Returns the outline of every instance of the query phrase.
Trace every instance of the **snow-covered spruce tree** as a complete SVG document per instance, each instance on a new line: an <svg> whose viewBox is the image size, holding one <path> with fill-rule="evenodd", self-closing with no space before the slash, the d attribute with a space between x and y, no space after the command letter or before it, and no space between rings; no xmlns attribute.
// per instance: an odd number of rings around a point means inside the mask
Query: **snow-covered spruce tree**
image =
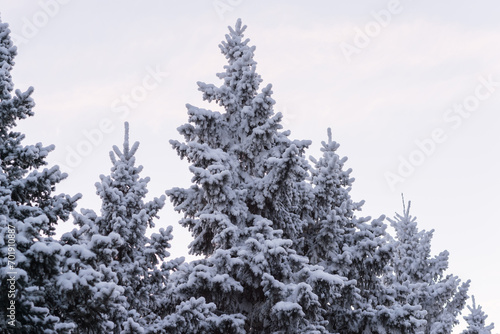
<svg viewBox="0 0 500 334"><path fill-rule="evenodd" d="M190 123L179 127L179 132L184 136L185 142L171 141L178 154L189 161L194 183L190 188L173 188L166 193L184 216L180 223L191 231L194 238L189 252L206 257L180 267L172 277L176 285L176 295L179 300L196 300L208 312L209 305L217 309L205 318L220 317L219 327L206 322L210 333L327 333L323 316L328 302L332 302L344 280L338 276L325 273L321 267L310 265L307 258L297 253L308 218L303 216L312 197L311 187L307 180L309 165L303 154L310 141L289 140L289 131L281 131L281 113L274 113L271 84L258 91L262 79L256 72L256 63L253 58L255 47L248 45L249 40L243 37L244 27L239 19L219 47L228 61L224 72L216 74L224 83L220 86L198 82L205 101L215 102L223 109L222 113L187 105ZM176 313L165 320L165 327L172 326L172 320L178 317Z"/></svg>
<svg viewBox="0 0 500 334"><path fill-rule="evenodd" d="M472 296L472 307L467 306L470 313L464 317L468 325L466 329L461 334L491 334L491 332L494 328L494 324L486 325L486 320L488 316L485 313L480 305L476 305L474 296Z"/></svg>
<svg viewBox="0 0 500 334"><path fill-rule="evenodd" d="M322 142L322 157L318 160L310 158L314 165L310 172L314 198L311 202L310 216L313 220L308 226L305 234L304 251L312 263L322 265L328 273L340 275L348 279L341 292L342 296L329 303L330 305L325 316L329 322L329 328L333 331L341 333L359 333L367 330L378 332L381 325L379 318L379 309L392 308L397 307L392 303L387 304L385 298L386 290L380 277L389 260L391 248L387 245L385 227L383 223L383 216L370 222L370 218L359 218L354 214L361 209L363 202L356 203L351 199L350 192L354 179L350 176L351 169L344 170L344 165L348 158L340 158L337 152L339 144L332 140L331 130L328 128L328 142Z"/></svg>
<svg viewBox="0 0 500 334"><path fill-rule="evenodd" d="M452 332L452 328L459 322L457 318L465 306L468 297L467 293L470 281L461 284L461 280L457 276L444 274L448 266L448 252L444 251L435 257L431 256L431 242L433 231L418 230L416 219L410 215L410 202L404 210L403 215L397 214L395 218L389 220L396 232L396 237L393 241L393 248L391 263L391 270L386 273L385 278L386 282L394 291L394 299L407 310L405 314L387 313L387 320L391 326L409 326L415 333L436 334L447 334ZM409 319L412 323L403 323Z"/></svg>
<svg viewBox="0 0 500 334"><path fill-rule="evenodd" d="M113 165L109 176L100 175L101 182L96 183L97 193L102 200L101 215L97 214L91 210L82 210L82 214L75 214L75 222L81 227L62 237L68 245L68 252L75 251L77 259L84 260L84 264L100 274L101 283L97 282L91 291L97 291L98 295L91 295L90 308L98 306L94 302L105 299L114 308L99 316L106 320L102 325L109 326L109 321L114 323L113 333L145 333L158 317L164 317L167 311L165 307L169 305L170 294L167 280L171 271L184 259L167 260L171 237L171 226L147 237L146 230L153 227L158 211L164 206L165 195L148 202L144 202L150 177L140 178L142 166L135 166L135 154L140 144L136 141L130 148L128 123L125 123L125 138L122 150L114 146L110 156ZM93 254L84 255L70 245L85 244ZM92 324L94 318L87 318L85 325ZM79 285L77 291L83 291ZM78 283L78 276L73 277ZM92 271L91 279L95 280Z"/></svg>
<svg viewBox="0 0 500 334"><path fill-rule="evenodd" d="M34 115L33 110L34 102L31 96L34 88L29 88L26 92L16 91L12 94L14 87L10 73L14 64L16 48L10 39L8 25L0 22L0 235L0 333L49 333L64 332L73 326L60 321L52 312L56 304L60 303L55 285L59 272L61 245L54 239L55 227L59 220L67 220L79 196L71 197L65 194L53 195L56 185L67 176L57 166L41 169L46 163L45 159L54 146L44 146L40 143L33 145L23 145L24 134L12 131L18 121Z"/></svg>
<svg viewBox="0 0 500 334"><path fill-rule="evenodd" d="M328 136L328 142L322 142L322 157L318 160L311 156L310 159L315 166L311 169L311 183L313 187L314 200L311 204L311 216L314 220L314 224L308 224L305 246L305 253L313 263L319 263L333 271L345 272L346 268L337 262L341 260L339 256L343 253L343 248L347 243L345 239L354 233L357 220L367 220L354 217L355 213L360 210L364 202L356 203L351 199L350 192L354 179L350 176L352 169L344 170L344 165L348 157L341 158L336 152L340 144L332 140L332 135L330 127L327 132Z"/></svg>

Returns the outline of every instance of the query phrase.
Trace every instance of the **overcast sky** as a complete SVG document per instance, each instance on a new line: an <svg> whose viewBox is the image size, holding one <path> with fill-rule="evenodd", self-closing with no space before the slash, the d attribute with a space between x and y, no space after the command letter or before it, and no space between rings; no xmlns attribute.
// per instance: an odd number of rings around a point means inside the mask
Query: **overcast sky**
<svg viewBox="0 0 500 334"><path fill-rule="evenodd" d="M66 0L14 1L0 0L1 21L9 23L18 49L13 79L18 89L35 88L36 116L20 123L19 129L27 134L26 143L56 144L56 149L49 157L49 162L59 164L70 177L57 188L61 192L84 194L78 208L100 209L94 183L111 168L108 153L112 145L122 144L124 120L130 121L131 139L142 142L136 158L144 167L143 175L151 177L150 196L160 196L170 187L190 185L186 161L180 161L168 143L169 138L179 139L176 128L187 121L185 103L206 107L197 88L196 81L221 84L215 75L226 62L217 45L239 16L248 27L246 34L257 47L255 59L265 84L272 82L277 111L284 113L284 126L292 131L292 139L309 139L314 142L308 154L317 156L328 126L332 128L334 139L340 143L339 154L347 156L355 178L352 194L355 200L367 200L362 213L374 217L384 214L391 217L402 210L401 193L412 202L412 214L417 215L420 229L434 229L433 250L436 254L446 248L450 253L450 272L472 281L470 292L497 325L496 334L500 325L499 254L500 150L500 38L499 3L494 1L358 1L356 5L343 1L259 1L237 0L177 1L96 1ZM190 237L177 223L179 217L168 202L157 225L174 225L173 256L185 255ZM66 223L61 230L71 230L71 223Z"/></svg>

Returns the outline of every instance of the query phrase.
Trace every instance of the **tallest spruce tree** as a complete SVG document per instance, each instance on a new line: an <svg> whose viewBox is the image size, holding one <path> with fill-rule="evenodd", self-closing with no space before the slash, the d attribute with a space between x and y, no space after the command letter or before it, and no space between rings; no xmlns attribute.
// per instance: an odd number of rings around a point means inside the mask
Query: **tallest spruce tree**
<svg viewBox="0 0 500 334"><path fill-rule="evenodd" d="M34 100L30 97L33 91L32 87L23 93L17 89L13 95L14 87L10 73L14 64L16 49L9 36L8 25L0 22L0 236L0 333L50 333L61 332L72 326L60 323L59 319L51 314L55 302L55 279L59 273L59 254L62 247L53 238L55 231L55 226L60 219L66 220L73 209L77 198L62 194L52 195L56 184L66 177L57 166L49 168L41 168L46 164L45 159L54 146L44 146L40 143L33 145L23 145L24 134L13 131L18 121L33 115Z"/></svg>
<svg viewBox="0 0 500 334"><path fill-rule="evenodd" d="M167 192L179 212L185 214L180 223L191 231L194 239L190 246L190 252L206 258L183 266L171 277L176 280L178 302L189 300L200 308L206 302L204 317L192 321L194 315L186 315L187 307L185 303L177 307L177 317L168 318L164 328L173 328L174 320L178 332L242 333L327 333L323 314L344 281L341 277L325 273L322 268L308 264L308 260L297 252L305 227L309 220L306 209L311 198L311 188L307 180L309 165L303 154L310 142L288 139L290 132L281 130L282 115L274 112L271 84L258 91L262 80L256 69L256 63L253 58L255 49L243 35L245 28L239 19L219 47L228 62L223 73L216 74L223 82L221 86L199 82L198 86L205 101L217 103L222 112L214 111L187 105L189 122L178 129L184 137L184 142L170 141L180 156L188 160L194 183L190 188L174 188Z"/></svg>
<svg viewBox="0 0 500 334"><path fill-rule="evenodd" d="M187 105L190 124L183 125L178 129L187 142L170 141L180 156L192 163L190 168L197 186L187 189L174 189L168 193L175 203L186 203L178 210L186 213L186 218L180 222L191 230L195 239L189 247L192 254L210 256L218 249L227 249L235 244L242 229L254 226L256 216L268 219L274 230L281 230L285 239L298 240L306 223L301 214L307 195L305 179L309 165L302 154L311 141L293 141L288 138L290 131L280 131L282 114L274 113L271 84L258 92L262 79L256 72L256 63L253 58L255 47L248 45L249 40L243 38L244 27L238 20L235 29L229 28L230 32L220 47L228 62L224 72L216 74L224 83L220 86L198 82L199 89L203 94L204 101L215 102L223 109L222 113Z"/></svg>

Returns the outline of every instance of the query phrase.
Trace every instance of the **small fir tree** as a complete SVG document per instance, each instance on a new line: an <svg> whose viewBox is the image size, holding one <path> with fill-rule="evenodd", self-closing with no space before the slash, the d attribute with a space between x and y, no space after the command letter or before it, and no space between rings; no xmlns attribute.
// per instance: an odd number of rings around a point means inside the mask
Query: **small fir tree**
<svg viewBox="0 0 500 334"><path fill-rule="evenodd" d="M96 183L97 193L102 200L101 215L97 214L91 210L82 210L82 214L75 215L76 222L80 227L64 237L69 241L74 240L84 243L93 254L86 256L85 264L101 274L101 282L105 282L111 288L123 294L122 300L116 296L106 296L102 298L112 298L123 302L114 307L109 318L114 324L113 333L138 333L147 331L159 318L166 315L170 291L168 281L170 273L183 259L176 259L172 261L166 261L170 245L172 226L165 229L161 228L158 233L153 233L150 238L146 236L147 228L154 228L154 219L158 218L157 213L164 206L165 196L145 202L149 177L139 178L143 166L135 166L135 154L139 145L138 141L130 147L128 123L125 123L125 138L122 150L114 146L110 156L113 167L109 176L100 175L101 182Z"/></svg>
<svg viewBox="0 0 500 334"><path fill-rule="evenodd" d="M402 215L397 214L394 220L389 219L396 232L396 239L392 241L394 249L391 260L391 270L385 277L387 284L394 289L394 298L406 308L405 319L393 318L398 321L413 321L412 327L416 327L415 331L427 334L440 334L451 333L454 326L459 322L457 318L465 306L470 281L461 284L460 280L457 276L445 274L448 264L449 253L445 250L436 256L431 257L431 240L434 231L418 231L416 219L410 215L410 202Z"/></svg>
<svg viewBox="0 0 500 334"><path fill-rule="evenodd" d="M375 331L380 325L377 308L385 303L385 289L380 277L389 260L391 248L386 241L386 234L383 216L370 222L370 218L358 218L355 213L361 211L363 202L356 203L351 199L350 192L354 179L350 176L352 169L343 170L347 157L341 158L336 152L340 144L332 140L331 130L328 128L328 142L322 142L322 157L318 160L310 158L314 165L311 171L310 181L313 186L313 198L310 215L311 221L306 230L305 253L313 264L318 264L324 267L326 272L340 275L347 280L341 292L341 297L328 302L327 316L330 330L341 333L358 333L368 329Z"/></svg>
<svg viewBox="0 0 500 334"><path fill-rule="evenodd" d="M461 334L490 334L494 328L494 324L486 325L486 320L488 316L485 313L480 305L476 305L474 296L472 296L472 306L467 306L470 313L464 317L468 325L466 329Z"/></svg>

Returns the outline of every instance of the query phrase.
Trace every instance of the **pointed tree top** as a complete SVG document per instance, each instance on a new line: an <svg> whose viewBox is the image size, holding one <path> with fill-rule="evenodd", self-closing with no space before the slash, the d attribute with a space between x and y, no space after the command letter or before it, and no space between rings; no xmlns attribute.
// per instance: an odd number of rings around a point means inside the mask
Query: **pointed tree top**
<svg viewBox="0 0 500 334"><path fill-rule="evenodd" d="M467 306L470 312L470 314L464 317L469 326L463 333L464 334L474 333L485 334L490 334L494 327L494 323L489 324L491 325L486 325L486 320L488 317L483 310L481 306L476 304L474 295L472 295L472 306Z"/></svg>
<svg viewBox="0 0 500 334"><path fill-rule="evenodd" d="M405 198L404 200L404 195L405 194L401 193L403 208L403 210L405 217L409 217L409 214L411 206L411 201L408 201L408 207L406 210Z"/></svg>
<svg viewBox="0 0 500 334"><path fill-rule="evenodd" d="M125 129L124 140L123 148L124 146L124 152L123 152L125 156L128 156L129 150L129 124L130 123L126 122L124 124Z"/></svg>
<svg viewBox="0 0 500 334"><path fill-rule="evenodd" d="M249 47L248 44L250 41L250 39L243 39L244 35L243 34L247 27L246 25L242 25L241 19L238 19L235 25L234 29L230 25L228 28L230 33L225 35L226 41L222 41L219 47L228 60L232 63L237 59L244 57L253 64L257 64L253 60L253 51L255 50L255 46Z"/></svg>
<svg viewBox="0 0 500 334"><path fill-rule="evenodd" d="M327 134L328 140L327 142L323 141L321 143L323 147L320 150L323 152L335 152L338 148L341 145L332 139L332 132L331 128L327 128ZM343 158L346 159L347 161L347 158Z"/></svg>
<svg viewBox="0 0 500 334"><path fill-rule="evenodd" d="M123 152L115 145L114 147L113 145L113 151L110 152L110 157L113 164L117 163L116 162L115 154L119 159L124 160L129 160L133 157L137 150L139 146L139 142L135 142L130 149L129 138L129 123L125 121L124 125L125 131L124 135Z"/></svg>
<svg viewBox="0 0 500 334"><path fill-rule="evenodd" d="M245 25L242 26L242 22L241 18L238 18L235 25L235 29L234 29L230 26L228 27L231 33L234 34L239 35L243 35L243 32L246 30L247 26Z"/></svg>

